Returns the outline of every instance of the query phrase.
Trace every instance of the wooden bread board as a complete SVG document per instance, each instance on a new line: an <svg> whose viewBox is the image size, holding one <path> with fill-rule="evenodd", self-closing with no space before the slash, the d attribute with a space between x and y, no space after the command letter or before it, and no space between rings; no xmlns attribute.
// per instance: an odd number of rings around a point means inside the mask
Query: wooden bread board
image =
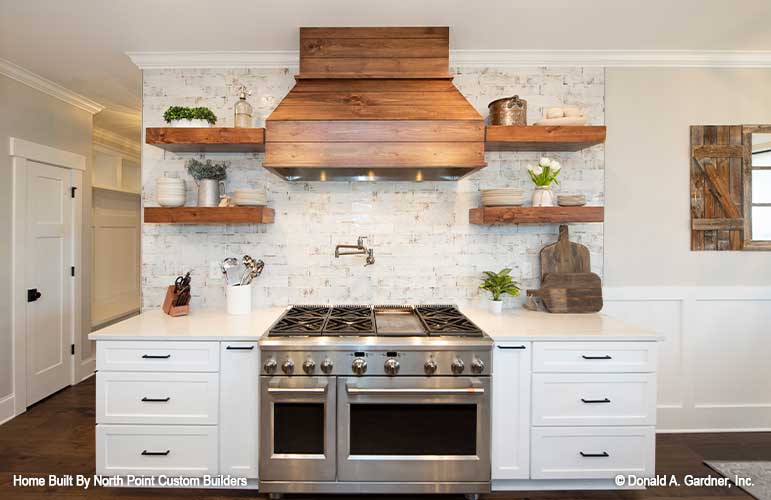
<svg viewBox="0 0 771 500"><path fill-rule="evenodd" d="M557 242L544 246L540 252L541 279L543 284L544 278L551 273L590 273L590 257L588 248L583 245L569 241L568 225L561 225L559 228L559 237Z"/></svg>
<svg viewBox="0 0 771 500"><path fill-rule="evenodd" d="M528 299L527 308L537 307L541 303L548 312L555 313L588 313L600 311L603 307L601 281L598 275L591 273L552 273L545 276L540 289L527 291Z"/></svg>

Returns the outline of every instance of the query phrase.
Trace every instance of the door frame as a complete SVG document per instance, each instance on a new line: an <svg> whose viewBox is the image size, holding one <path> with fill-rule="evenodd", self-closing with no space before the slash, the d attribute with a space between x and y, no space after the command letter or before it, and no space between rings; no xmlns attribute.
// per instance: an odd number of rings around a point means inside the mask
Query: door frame
<svg viewBox="0 0 771 500"><path fill-rule="evenodd" d="M70 344L75 344L76 353L82 353L82 276L85 269L82 252L83 196L84 175L86 168L86 156L39 144L10 136L9 145L12 169L12 199L11 310L12 352L14 403L14 416L25 412L28 404L27 373L26 277L25 272L27 263L25 254L27 218L27 160L71 170L72 187L76 187L76 196L72 208L72 257L76 272L72 282L72 290L71 313L72 323ZM77 357L73 355L70 372L70 385L74 385L86 376L83 372L89 363L76 362Z"/></svg>

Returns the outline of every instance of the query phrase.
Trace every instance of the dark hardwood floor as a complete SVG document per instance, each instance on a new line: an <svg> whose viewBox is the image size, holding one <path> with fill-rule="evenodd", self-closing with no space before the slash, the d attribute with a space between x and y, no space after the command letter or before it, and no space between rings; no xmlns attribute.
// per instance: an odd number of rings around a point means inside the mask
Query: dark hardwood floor
<svg viewBox="0 0 771 500"><path fill-rule="evenodd" d="M43 477L49 474L94 474L95 383L93 378L77 386L66 389L35 405L24 414L0 427L0 499L69 499L73 498L133 500L147 498L211 500L238 498L258 498L253 492L218 490L95 488L84 490L77 488L21 488L12 486L13 474L20 474ZM674 474L680 479L687 474L702 477L715 474L702 463L704 459L725 460L771 460L771 433L725 433L721 434L666 434L657 436L657 474ZM645 499L672 500L684 498L706 500L751 498L737 488L682 488L652 488L644 491L528 492L511 492L486 495L486 499L504 500L513 499L569 499L573 500L594 499ZM457 496L440 497L449 500L463 497ZM319 498L305 495L291 498ZM380 499L391 497L384 495L370 498ZM356 500L351 495L345 500Z"/></svg>

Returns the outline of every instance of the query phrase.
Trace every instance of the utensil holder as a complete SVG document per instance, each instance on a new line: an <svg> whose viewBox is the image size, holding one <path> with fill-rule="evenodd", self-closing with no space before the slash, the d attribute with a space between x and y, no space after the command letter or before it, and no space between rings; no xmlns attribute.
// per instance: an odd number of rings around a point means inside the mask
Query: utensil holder
<svg viewBox="0 0 771 500"><path fill-rule="evenodd" d="M251 284L247 285L228 285L225 287L226 303L226 307L228 314L235 315L247 314L251 312L252 308L252 299L251 294L252 288Z"/></svg>
<svg viewBox="0 0 771 500"><path fill-rule="evenodd" d="M166 295L161 309L167 314L173 317L188 315L189 311L189 304L178 306L173 306L174 302L177 297L176 288L174 285L170 285L167 289Z"/></svg>

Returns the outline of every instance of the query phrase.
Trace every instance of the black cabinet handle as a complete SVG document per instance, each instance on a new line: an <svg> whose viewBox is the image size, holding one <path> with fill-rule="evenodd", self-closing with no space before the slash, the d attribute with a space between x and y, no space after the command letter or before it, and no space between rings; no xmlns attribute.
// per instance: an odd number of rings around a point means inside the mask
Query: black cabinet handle
<svg viewBox="0 0 771 500"><path fill-rule="evenodd" d="M613 358L609 355L599 356L592 356L582 355L582 358L586 360L609 360Z"/></svg>
<svg viewBox="0 0 771 500"><path fill-rule="evenodd" d="M144 450L141 453L141 455L146 456L165 456L169 455L170 451L171 450L167 450L163 452L150 451Z"/></svg>
<svg viewBox="0 0 771 500"><path fill-rule="evenodd" d="M140 400L143 402L166 402L170 401L170 397L162 398L152 398L144 397Z"/></svg>
<svg viewBox="0 0 771 500"><path fill-rule="evenodd" d="M169 359L171 356L171 354L163 355L153 355L145 354L141 356L144 359Z"/></svg>
<svg viewBox="0 0 771 500"><path fill-rule="evenodd" d="M231 346L229 345L225 348L228 350L253 350L254 348L254 346Z"/></svg>
<svg viewBox="0 0 771 500"><path fill-rule="evenodd" d="M579 452L582 457L609 457L608 453L604 451L601 453L585 453L583 451Z"/></svg>
<svg viewBox="0 0 771 500"><path fill-rule="evenodd" d="M525 345L513 346L507 346L497 345L498 349L515 349L522 350L526 349L526 346Z"/></svg>
<svg viewBox="0 0 771 500"><path fill-rule="evenodd" d="M611 400L607 398L601 399L593 399L595 400L581 398L581 402L589 404L602 403L611 403Z"/></svg>

